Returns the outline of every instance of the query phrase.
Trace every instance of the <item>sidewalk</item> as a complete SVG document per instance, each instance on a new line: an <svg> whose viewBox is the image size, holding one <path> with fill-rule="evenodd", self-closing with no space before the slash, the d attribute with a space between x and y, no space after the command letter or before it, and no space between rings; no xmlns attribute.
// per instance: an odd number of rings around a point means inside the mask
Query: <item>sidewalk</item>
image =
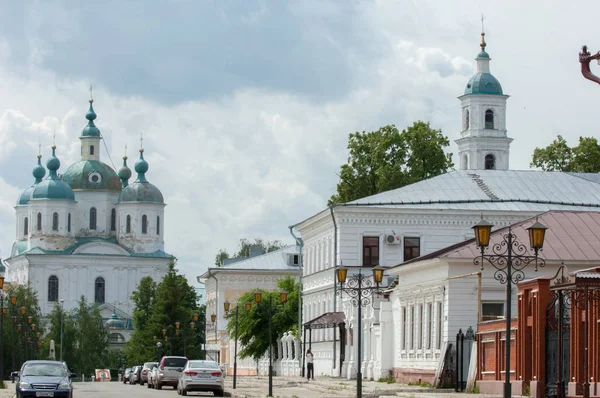
<svg viewBox="0 0 600 398"><path fill-rule="evenodd" d="M286 398L351 398L356 397L356 380L351 380L340 378L322 377L309 381L300 377L289 377L275 376L273 380L273 397ZM363 380L363 398L387 398L391 397L418 398L443 398L447 397L480 398L498 398L502 395L496 395L461 393L456 393L452 390L436 390L394 383L390 384ZM237 378L237 388L233 390L232 385L233 377L228 376L225 381L226 392L236 398L265 398L268 393L268 376L242 376Z"/></svg>

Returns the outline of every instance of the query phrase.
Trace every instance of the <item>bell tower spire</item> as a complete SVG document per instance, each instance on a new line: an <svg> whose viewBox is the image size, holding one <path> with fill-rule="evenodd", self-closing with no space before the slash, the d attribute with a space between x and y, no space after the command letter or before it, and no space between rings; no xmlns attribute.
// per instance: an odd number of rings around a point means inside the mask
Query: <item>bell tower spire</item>
<svg viewBox="0 0 600 398"><path fill-rule="evenodd" d="M93 104L94 100L92 95L93 91L92 85L90 85L89 90L90 91L89 108L85 116L88 121L87 125L83 130L80 137L81 143L81 160L92 160L99 161L100 144L101 136L100 130L95 126L94 121L97 117L97 116L93 108Z"/></svg>
<svg viewBox="0 0 600 398"><path fill-rule="evenodd" d="M502 87L499 82L490 72L490 64L491 58L486 50L487 44L485 40L484 19L482 14L481 22L482 26L480 47L480 51L475 59L477 63L477 72L468 82L463 95L459 97L462 110L462 130L457 140L460 170L479 170L484 169L509 170L509 154L510 144L513 139L507 136L506 121L506 100L510 97L503 93Z"/></svg>

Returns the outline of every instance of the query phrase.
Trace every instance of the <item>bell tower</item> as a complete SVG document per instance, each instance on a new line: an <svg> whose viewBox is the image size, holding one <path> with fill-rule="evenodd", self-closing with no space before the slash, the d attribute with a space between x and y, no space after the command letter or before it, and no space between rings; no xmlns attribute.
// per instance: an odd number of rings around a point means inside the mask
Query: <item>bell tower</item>
<svg viewBox="0 0 600 398"><path fill-rule="evenodd" d="M460 138L455 141L458 146L459 166L461 170L477 170L486 169L509 170L509 151L512 138L507 137L506 122L506 102L509 96L504 94L500 83L490 72L489 64L491 59L486 50L485 34L482 30L481 37L481 50L477 56L477 72L468 82L463 95L457 98L461 101L462 119L462 130L460 134Z"/></svg>

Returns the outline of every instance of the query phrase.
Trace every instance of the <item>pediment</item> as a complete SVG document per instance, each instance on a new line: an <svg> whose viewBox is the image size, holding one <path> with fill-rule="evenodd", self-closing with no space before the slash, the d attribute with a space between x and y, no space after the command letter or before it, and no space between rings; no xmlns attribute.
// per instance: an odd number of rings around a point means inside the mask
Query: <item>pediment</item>
<svg viewBox="0 0 600 398"><path fill-rule="evenodd" d="M90 242L82 245L73 251L73 254L86 254L109 255L113 255L130 256L129 252L123 248L117 245L112 243L102 242Z"/></svg>

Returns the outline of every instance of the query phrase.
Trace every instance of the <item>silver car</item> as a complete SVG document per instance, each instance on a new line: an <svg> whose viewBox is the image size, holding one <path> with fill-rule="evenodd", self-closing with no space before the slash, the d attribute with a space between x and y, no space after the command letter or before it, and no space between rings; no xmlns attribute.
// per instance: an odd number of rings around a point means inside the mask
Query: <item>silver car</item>
<svg viewBox="0 0 600 398"><path fill-rule="evenodd" d="M183 369L188 361L186 357L176 356L164 356L161 360L157 369L156 376L153 382L155 388L160 390L162 386L167 385L172 386L174 390L177 388L179 377Z"/></svg>
<svg viewBox="0 0 600 398"><path fill-rule="evenodd" d="M189 360L181 373L177 387L178 394L186 396L189 391L206 391L213 392L215 396L223 397L224 393L224 383L223 372L219 366L215 361L205 360Z"/></svg>

